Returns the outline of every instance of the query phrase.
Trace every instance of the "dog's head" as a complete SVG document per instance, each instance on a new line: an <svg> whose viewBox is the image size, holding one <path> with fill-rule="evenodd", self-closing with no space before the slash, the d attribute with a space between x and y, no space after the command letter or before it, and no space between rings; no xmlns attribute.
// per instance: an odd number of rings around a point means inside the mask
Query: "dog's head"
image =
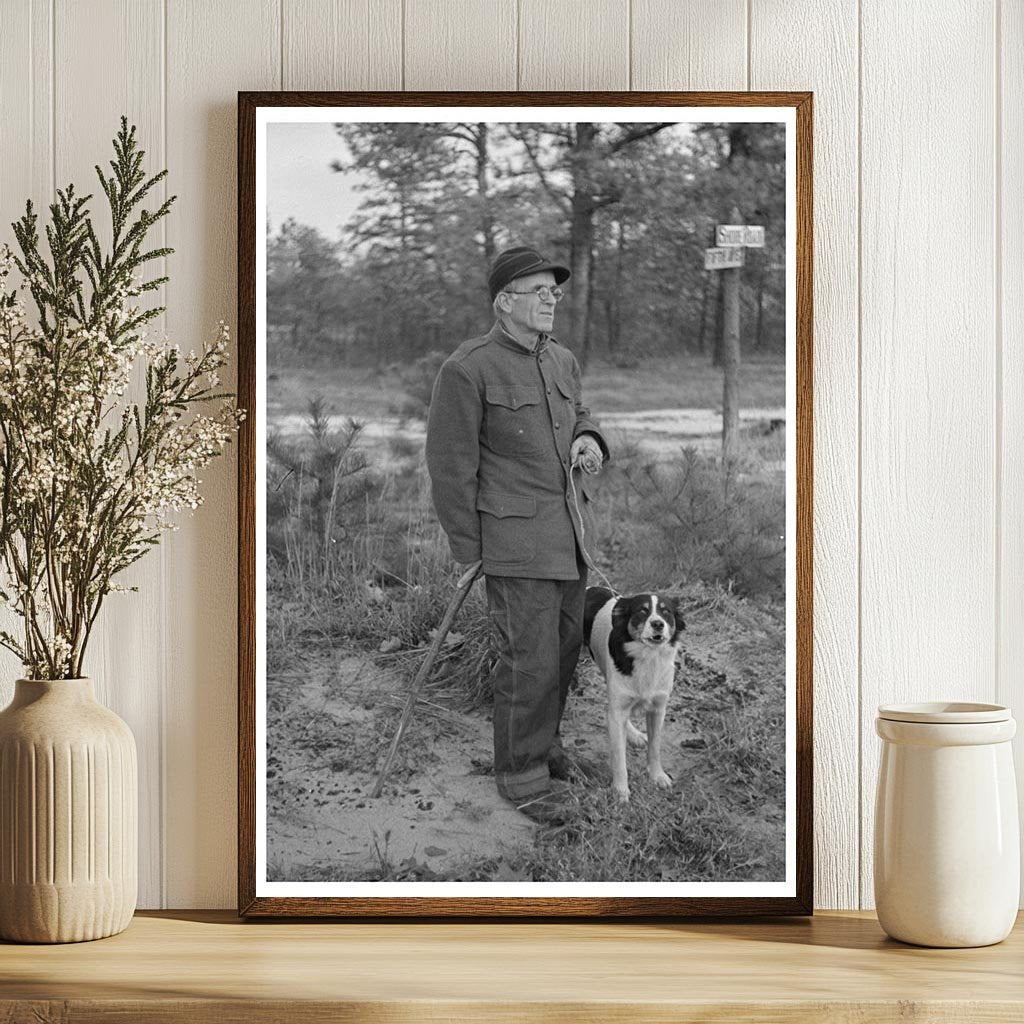
<svg viewBox="0 0 1024 1024"><path fill-rule="evenodd" d="M644 593L628 597L623 597L618 600L613 611L612 627L625 630L630 639L652 646L678 643L685 624L674 599L651 593Z"/></svg>

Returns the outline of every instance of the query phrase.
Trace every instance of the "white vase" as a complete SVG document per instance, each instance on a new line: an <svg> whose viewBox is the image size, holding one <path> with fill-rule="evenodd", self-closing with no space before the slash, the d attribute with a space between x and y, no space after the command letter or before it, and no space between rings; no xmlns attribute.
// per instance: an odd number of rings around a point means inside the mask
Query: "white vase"
<svg viewBox="0 0 1024 1024"><path fill-rule="evenodd" d="M91 679L17 681L12 703L0 713L0 937L8 940L42 943L71 942L100 938L122 931L130 922L137 898L137 767L135 741L126 723L96 701Z"/></svg>
<svg viewBox="0 0 1024 1024"><path fill-rule="evenodd" d="M876 908L880 925L890 936L903 942L932 947L971 947L1001 942L1013 927L1019 904L1019 841L1017 800L1011 742L1017 728L1008 708L999 705L946 703L881 706L875 727L883 742L875 812L874 884Z"/></svg>

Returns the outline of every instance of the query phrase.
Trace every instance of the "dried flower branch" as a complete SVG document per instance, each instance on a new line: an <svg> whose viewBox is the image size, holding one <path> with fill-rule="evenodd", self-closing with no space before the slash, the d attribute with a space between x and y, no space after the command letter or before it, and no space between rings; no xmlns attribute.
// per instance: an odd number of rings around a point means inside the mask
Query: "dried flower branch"
<svg viewBox="0 0 1024 1024"><path fill-rule="evenodd" d="M195 509L200 503L198 471L223 451L244 415L229 392L219 392L218 370L227 362L228 328L221 322L217 340L183 357L176 345L148 340L145 325L164 311L162 307L141 308L137 297L159 287L167 278L143 281L144 264L172 253L167 247L144 251L145 235L170 209L174 196L152 211L135 209L167 171L146 178L134 131L122 117L110 178L95 168L110 208L113 233L109 248L100 245L86 205L92 196L76 197L73 186L58 192L45 230L48 258L41 250L33 204L13 227L21 255L0 246L0 562L4 568L0 599L22 619L22 637L0 630L0 644L18 655L31 679L81 677L87 644L105 595L123 589L113 579L158 542L161 531L177 528L170 518L175 511ZM136 364L145 361L145 404L126 399ZM24 297L26 289L35 303L35 324L30 323ZM9 279L16 268L24 280L16 289ZM212 414L195 411L202 403L216 403Z"/></svg>

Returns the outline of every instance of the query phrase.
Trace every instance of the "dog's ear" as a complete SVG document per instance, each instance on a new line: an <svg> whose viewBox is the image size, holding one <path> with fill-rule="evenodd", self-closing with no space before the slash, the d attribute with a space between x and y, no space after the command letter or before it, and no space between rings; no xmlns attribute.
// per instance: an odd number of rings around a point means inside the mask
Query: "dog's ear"
<svg viewBox="0 0 1024 1024"><path fill-rule="evenodd" d="M621 597L616 600L612 612L611 626L612 631L621 630L627 630L630 616L630 603L628 599Z"/></svg>
<svg viewBox="0 0 1024 1024"><path fill-rule="evenodd" d="M678 640L681 634L686 628L685 622L683 618L681 605L678 597L669 599L675 622L675 628L673 637L673 641Z"/></svg>

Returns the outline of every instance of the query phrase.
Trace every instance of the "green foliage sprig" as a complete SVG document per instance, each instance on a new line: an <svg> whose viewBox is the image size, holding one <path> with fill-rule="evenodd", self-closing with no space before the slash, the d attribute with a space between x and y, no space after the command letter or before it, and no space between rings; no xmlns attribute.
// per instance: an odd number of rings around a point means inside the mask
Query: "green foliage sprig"
<svg viewBox="0 0 1024 1024"><path fill-rule="evenodd" d="M167 277L143 281L144 265L172 253L170 248L145 249L147 233L170 211L173 195L151 211L139 206L167 171L147 177L133 127L122 117L109 177L95 167L110 210L111 244L101 245L87 206L92 196L77 196L72 185L58 192L45 228L46 254L40 243L37 217L30 201L14 229L20 255L0 246L0 561L4 570L0 598L22 620L19 638L0 629L0 644L18 655L31 679L81 677L88 640L106 594L123 590L113 579L157 543L162 530L177 528L170 514L200 504L198 471L223 451L244 415L229 392L218 391L218 371L227 361L228 329L222 322L216 340L184 356L176 345L148 339L145 328L165 307L141 307L137 297L160 287ZM145 401L136 403L129 398L136 365L145 365ZM22 293L28 289L37 314L31 324ZM195 405L220 402L212 415L196 411ZM15 268L24 280L15 288L9 279Z"/></svg>

